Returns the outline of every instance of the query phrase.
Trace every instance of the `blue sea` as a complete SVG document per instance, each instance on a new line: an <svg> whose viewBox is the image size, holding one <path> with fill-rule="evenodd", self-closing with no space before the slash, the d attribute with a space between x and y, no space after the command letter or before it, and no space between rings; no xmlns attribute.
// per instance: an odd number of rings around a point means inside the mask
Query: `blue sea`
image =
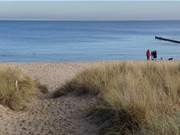
<svg viewBox="0 0 180 135"><path fill-rule="evenodd" d="M0 21L0 62L47 62L70 61L88 61L111 60L146 60L145 53L147 49L153 50L157 50L159 59L161 56L165 59L172 57L177 60L180 60L180 44L167 42L163 41L155 40L155 35L173 39L180 40L180 21L111 21L102 21L98 22L94 21L29 21Z"/></svg>

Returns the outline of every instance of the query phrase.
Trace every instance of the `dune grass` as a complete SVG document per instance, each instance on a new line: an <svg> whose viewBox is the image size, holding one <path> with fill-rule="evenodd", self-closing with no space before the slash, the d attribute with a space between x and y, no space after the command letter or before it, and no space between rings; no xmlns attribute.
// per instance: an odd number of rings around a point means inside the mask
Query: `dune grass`
<svg viewBox="0 0 180 135"><path fill-rule="evenodd" d="M91 114L95 119L100 128L100 134L105 135L128 135L132 134L139 135L180 135L180 63L176 62L147 62L149 63L141 62L124 62L118 63L104 64L91 69L86 70L67 83L53 94L55 98L68 93L73 92L78 95L89 94L97 96L98 100L98 104L91 110Z"/></svg>
<svg viewBox="0 0 180 135"><path fill-rule="evenodd" d="M1 104L10 108L10 109L17 110L22 110L25 106L25 104L30 98L35 93L36 85L35 81L34 81L29 77L23 74L21 71L9 68L3 68L1 66L0 71L0 104Z"/></svg>

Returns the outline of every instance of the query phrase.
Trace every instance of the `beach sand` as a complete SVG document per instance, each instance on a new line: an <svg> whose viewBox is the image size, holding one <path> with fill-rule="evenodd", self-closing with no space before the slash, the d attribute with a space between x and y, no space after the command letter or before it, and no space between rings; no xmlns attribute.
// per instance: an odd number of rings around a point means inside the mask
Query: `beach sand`
<svg viewBox="0 0 180 135"><path fill-rule="evenodd" d="M96 103L96 98L89 96L83 96L79 97L71 95L66 95L68 96L63 96L59 98L54 99L46 97L36 98L30 103L29 103L28 107L25 111L17 112L12 111L7 108L0 105L0 135L94 135L98 134L97 131L97 127L93 124L87 120L85 116L87 111L86 110L94 104ZM47 86L50 93L54 91L57 88L61 86L66 82L74 77L75 75L92 66L97 63L79 62L66 62L64 63L30 63L26 64L20 63L22 64L12 63L4 63L0 64L0 66L5 66L19 69L34 79L39 81L43 84Z"/></svg>

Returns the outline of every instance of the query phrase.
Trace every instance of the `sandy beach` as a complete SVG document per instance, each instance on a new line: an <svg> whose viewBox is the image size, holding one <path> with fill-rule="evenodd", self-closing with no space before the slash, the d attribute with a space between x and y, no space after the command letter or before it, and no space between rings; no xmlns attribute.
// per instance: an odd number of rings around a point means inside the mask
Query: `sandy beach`
<svg viewBox="0 0 180 135"><path fill-rule="evenodd" d="M7 108L0 105L0 135L93 135L97 134L97 127L89 122L88 121L85 116L86 115L85 110L87 109L96 102L95 98L90 96L80 97L76 97L72 95L69 95L54 99L43 97L35 99L28 105L28 109L24 111L20 112L15 112ZM82 62L75 63L71 62L65 63L31 63L25 64L9 63L1 63L0 65L19 69L34 79L39 81L43 84L47 86L50 93L54 91L57 88L61 86L80 72L94 65L94 63Z"/></svg>
<svg viewBox="0 0 180 135"><path fill-rule="evenodd" d="M124 1L112 0L51 0L5 0L0 2L0 135L180 135L180 14L180 0L178 1L131 0Z"/></svg>

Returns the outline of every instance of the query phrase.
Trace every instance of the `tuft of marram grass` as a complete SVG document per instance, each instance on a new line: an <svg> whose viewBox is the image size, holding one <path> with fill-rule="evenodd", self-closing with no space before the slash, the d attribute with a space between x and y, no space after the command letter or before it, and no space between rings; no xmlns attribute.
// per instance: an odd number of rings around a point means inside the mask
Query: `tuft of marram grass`
<svg viewBox="0 0 180 135"><path fill-rule="evenodd" d="M55 92L53 97L57 97L68 93L73 92L79 95L86 94L98 95L99 102L98 106L94 107L91 115L96 116L96 120L99 119L100 127L101 127L100 134L107 135L117 135L121 134L126 135L132 134L143 135L180 135L180 64L177 62L146 62L148 63L140 62L124 62L120 63L105 64L92 69L89 69L78 75L73 79Z"/></svg>
<svg viewBox="0 0 180 135"><path fill-rule="evenodd" d="M9 68L0 68L0 104L1 104L10 108L10 109L17 110L22 110L25 106L25 104L30 98L35 93L36 85L35 81L34 81L29 77L22 73L21 71Z"/></svg>

